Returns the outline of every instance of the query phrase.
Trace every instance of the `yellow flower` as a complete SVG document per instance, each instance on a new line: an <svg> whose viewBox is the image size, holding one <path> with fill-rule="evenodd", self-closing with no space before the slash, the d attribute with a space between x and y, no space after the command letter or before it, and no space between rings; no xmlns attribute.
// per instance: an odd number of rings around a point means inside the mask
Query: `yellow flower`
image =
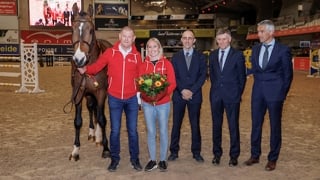
<svg viewBox="0 0 320 180"><path fill-rule="evenodd" d="M141 85L144 83L144 79L143 78L139 78L138 84Z"/></svg>
<svg viewBox="0 0 320 180"><path fill-rule="evenodd" d="M161 87L162 86L162 82L160 81L156 81L155 84L156 87Z"/></svg>
<svg viewBox="0 0 320 180"><path fill-rule="evenodd" d="M166 75L161 74L157 73L150 73L148 74L144 74L140 76L140 77L136 79L137 85L138 90L142 93L146 95L146 96L153 97L161 93L166 90L169 85Z"/></svg>

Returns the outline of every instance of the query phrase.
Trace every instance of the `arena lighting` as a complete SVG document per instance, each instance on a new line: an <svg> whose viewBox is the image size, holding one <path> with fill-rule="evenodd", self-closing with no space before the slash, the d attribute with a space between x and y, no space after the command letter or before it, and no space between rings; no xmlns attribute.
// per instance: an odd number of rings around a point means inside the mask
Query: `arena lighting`
<svg viewBox="0 0 320 180"><path fill-rule="evenodd" d="M152 0L145 3L146 8L147 7L151 7L154 6L161 7L161 8L166 6L167 3L166 0Z"/></svg>
<svg viewBox="0 0 320 180"><path fill-rule="evenodd" d="M201 10L206 9L213 6L218 4L221 3L225 2L226 4L226 0L215 0L205 6L202 7Z"/></svg>
<svg viewBox="0 0 320 180"><path fill-rule="evenodd" d="M218 8L219 8L219 4L223 6L224 6L228 3L227 2L226 0L215 0L217 1L213 1L207 5L201 8L202 11L200 11L204 14L205 12L209 12L213 11Z"/></svg>

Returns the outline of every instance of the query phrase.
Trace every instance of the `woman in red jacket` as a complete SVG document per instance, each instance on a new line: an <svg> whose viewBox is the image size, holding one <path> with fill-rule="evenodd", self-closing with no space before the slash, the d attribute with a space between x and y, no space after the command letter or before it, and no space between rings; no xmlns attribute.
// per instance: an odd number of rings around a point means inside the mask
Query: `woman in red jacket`
<svg viewBox="0 0 320 180"><path fill-rule="evenodd" d="M175 76L174 72L173 67L170 61L163 56L163 49L160 42L157 38L152 38L148 40L146 47L147 55L144 63L140 66L139 71L139 75L154 73L164 75L166 76L167 81L169 84L163 96L155 102L151 100L145 96L141 96L142 100L142 106L146 123L147 128L148 144L149 156L150 160L146 166L144 171L150 171L158 167L159 167L160 171L167 171L167 165L166 158L167 160L168 138L168 122L170 111L170 105L171 95L174 90L176 86ZM159 130L160 136L160 159L159 164L157 164L156 157L156 133L157 119L158 121Z"/></svg>

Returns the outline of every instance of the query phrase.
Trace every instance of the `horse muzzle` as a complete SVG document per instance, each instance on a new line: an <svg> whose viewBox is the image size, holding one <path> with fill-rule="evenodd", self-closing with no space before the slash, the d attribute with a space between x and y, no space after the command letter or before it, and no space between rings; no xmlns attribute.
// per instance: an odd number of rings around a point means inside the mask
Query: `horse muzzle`
<svg viewBox="0 0 320 180"><path fill-rule="evenodd" d="M81 58L80 59L74 56L73 55L73 60L76 66L81 68L82 67L83 67L88 63L87 58L86 56L85 56Z"/></svg>

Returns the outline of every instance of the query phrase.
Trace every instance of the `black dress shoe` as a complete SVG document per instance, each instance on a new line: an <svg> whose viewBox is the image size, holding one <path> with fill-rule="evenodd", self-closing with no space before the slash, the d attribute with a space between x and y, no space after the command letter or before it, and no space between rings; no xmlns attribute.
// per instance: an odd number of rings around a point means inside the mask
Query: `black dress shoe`
<svg viewBox="0 0 320 180"><path fill-rule="evenodd" d="M204 162L204 161L203 157L199 154L197 155L193 155L193 158L198 162Z"/></svg>
<svg viewBox="0 0 320 180"><path fill-rule="evenodd" d="M118 160L114 160L112 159L110 164L108 168L109 171L111 172L115 172L117 169L119 165L119 161Z"/></svg>
<svg viewBox="0 0 320 180"><path fill-rule="evenodd" d="M169 161L174 161L178 158L178 154L175 154L173 153L169 155L168 160Z"/></svg>
<svg viewBox="0 0 320 180"><path fill-rule="evenodd" d="M215 165L219 165L220 163L220 157L217 157L215 156L212 161L212 164Z"/></svg>
<svg viewBox="0 0 320 180"><path fill-rule="evenodd" d="M231 167L236 166L238 165L238 161L237 158L231 158L229 162L229 166Z"/></svg>
<svg viewBox="0 0 320 180"><path fill-rule="evenodd" d="M244 163L245 165L250 166L254 164L259 163L259 159L257 158L251 158L253 157L250 158L246 161Z"/></svg>
<svg viewBox="0 0 320 180"><path fill-rule="evenodd" d="M132 160L131 162L132 168L138 171L141 171L142 169L142 167L140 163L139 159L135 159L137 160Z"/></svg>
<svg viewBox="0 0 320 180"><path fill-rule="evenodd" d="M265 167L266 172L267 171L271 171L275 170L276 166L276 161L268 161L267 165Z"/></svg>

